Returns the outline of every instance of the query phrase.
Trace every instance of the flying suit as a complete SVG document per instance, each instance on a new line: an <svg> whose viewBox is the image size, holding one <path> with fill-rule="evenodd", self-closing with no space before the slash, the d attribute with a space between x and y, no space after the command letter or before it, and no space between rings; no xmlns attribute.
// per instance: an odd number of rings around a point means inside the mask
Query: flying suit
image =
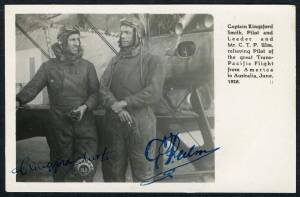
<svg viewBox="0 0 300 197"><path fill-rule="evenodd" d="M64 59L60 58L61 54L56 54L57 58L51 59L41 65L41 66L33 78L17 96L17 100L22 104L29 102L46 86L47 87L50 103L50 108L49 129L46 136L50 149L50 159L53 167L52 170L54 181L80 181L80 177L76 177L73 172L73 165L76 159L95 155L97 151L97 135L94 117L92 111L98 105L98 95L99 83L95 69L93 64L79 57L72 60ZM84 104L86 104L88 108L84 114L81 121L78 122L70 120L66 114L72 110ZM68 159L71 163L66 162ZM95 165L95 160L93 164Z"/></svg>
<svg viewBox="0 0 300 197"><path fill-rule="evenodd" d="M113 58L107 67L100 81L100 97L106 109L106 119L105 140L106 146L112 153L110 160L103 162L102 167L105 182L125 182L125 175L129 160L133 177L133 181L142 181L152 176L154 168L151 162L147 161L144 154L147 143L156 136L156 119L152 107L161 97L165 73L158 57L142 50L138 47L129 51L122 50L117 56ZM117 115L111 110L111 106L114 102L124 100L128 103L126 109L134 120L134 124L130 126L126 123L122 123Z"/></svg>

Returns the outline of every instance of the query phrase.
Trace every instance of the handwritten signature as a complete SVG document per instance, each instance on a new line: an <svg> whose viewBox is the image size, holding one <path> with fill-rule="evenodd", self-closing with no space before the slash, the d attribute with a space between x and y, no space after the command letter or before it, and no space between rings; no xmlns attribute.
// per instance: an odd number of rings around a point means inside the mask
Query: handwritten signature
<svg viewBox="0 0 300 197"><path fill-rule="evenodd" d="M159 162L165 155L168 158L164 161L164 165L167 165L173 162L174 159L178 161L192 157L196 158L187 162L159 173L154 176L147 179L140 183L141 187L155 182L160 181L166 178L172 178L174 173L178 167L182 167L186 165L196 161L217 151L220 147L209 149L208 150L204 149L199 149L194 145L187 151L180 149L180 145L181 141L177 134L173 134L172 131L169 136L165 136L161 139L153 139L149 141L146 147L145 152L145 156L148 161L155 163L155 168L158 169L159 167ZM158 147L157 154L153 156L153 150ZM159 146L157 146L157 142L158 144Z"/></svg>
<svg viewBox="0 0 300 197"><path fill-rule="evenodd" d="M81 159L85 159L91 161L99 160L104 161L108 160L109 158L109 153L106 147L105 147L103 152L92 156L88 156L87 153L83 153L78 159L74 160L69 159L65 159L49 162L46 164L39 164L34 162L28 157L24 158L21 162L19 166L18 166L12 170L11 171L12 174L16 174L25 175L31 172L38 171L40 171L46 169L49 171L47 172L52 172L56 173L58 169L58 168L70 165L74 165L76 161L80 160Z"/></svg>

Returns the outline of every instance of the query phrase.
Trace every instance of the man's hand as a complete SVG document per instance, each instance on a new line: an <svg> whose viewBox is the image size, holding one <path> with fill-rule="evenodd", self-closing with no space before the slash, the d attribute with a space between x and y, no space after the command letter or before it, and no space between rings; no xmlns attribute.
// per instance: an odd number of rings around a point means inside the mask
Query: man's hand
<svg viewBox="0 0 300 197"><path fill-rule="evenodd" d="M123 108L127 106L127 103L126 102L122 100L123 101L116 102L111 106L112 110L116 113L118 114L119 113L123 110Z"/></svg>
<svg viewBox="0 0 300 197"><path fill-rule="evenodd" d="M16 101L16 110L18 110L20 106L20 102L18 101Z"/></svg>
<svg viewBox="0 0 300 197"><path fill-rule="evenodd" d="M80 115L78 119L79 122L82 118L84 114L87 109L87 105L84 104L84 105L79 106L78 108L73 111L73 112L77 113L75 112L80 112Z"/></svg>
<svg viewBox="0 0 300 197"><path fill-rule="evenodd" d="M118 115L121 121L122 122L126 122L130 124L133 123L132 117L131 116L128 111L124 110L123 110L119 112Z"/></svg>

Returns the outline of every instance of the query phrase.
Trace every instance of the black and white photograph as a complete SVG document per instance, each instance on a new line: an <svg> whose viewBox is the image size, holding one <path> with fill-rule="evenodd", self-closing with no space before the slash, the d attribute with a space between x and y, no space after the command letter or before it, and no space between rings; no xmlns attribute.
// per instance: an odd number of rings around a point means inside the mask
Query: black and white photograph
<svg viewBox="0 0 300 197"><path fill-rule="evenodd" d="M209 14L147 14L61 14L17 14L15 19L16 29L16 168L12 170L16 177L16 182L135 182L146 185L156 182L215 182L214 152L219 148L214 146L214 36L214 23L213 16Z"/></svg>
<svg viewBox="0 0 300 197"><path fill-rule="evenodd" d="M5 188L7 192L46 192L155 193L216 193L220 192L291 193L296 192L296 62L296 8L290 5L101 5L5 5Z"/></svg>

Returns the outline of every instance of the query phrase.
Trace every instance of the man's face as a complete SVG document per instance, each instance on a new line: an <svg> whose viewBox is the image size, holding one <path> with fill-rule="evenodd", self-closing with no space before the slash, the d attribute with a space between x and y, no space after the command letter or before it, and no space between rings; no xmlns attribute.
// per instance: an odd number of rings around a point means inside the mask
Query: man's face
<svg viewBox="0 0 300 197"><path fill-rule="evenodd" d="M78 34L72 34L68 37L67 41L68 47L69 52L75 55L79 53L80 43L80 35Z"/></svg>
<svg viewBox="0 0 300 197"><path fill-rule="evenodd" d="M129 47L133 45L134 40L133 38L134 30L133 28L128 26L122 25L120 29L120 42L122 47Z"/></svg>

